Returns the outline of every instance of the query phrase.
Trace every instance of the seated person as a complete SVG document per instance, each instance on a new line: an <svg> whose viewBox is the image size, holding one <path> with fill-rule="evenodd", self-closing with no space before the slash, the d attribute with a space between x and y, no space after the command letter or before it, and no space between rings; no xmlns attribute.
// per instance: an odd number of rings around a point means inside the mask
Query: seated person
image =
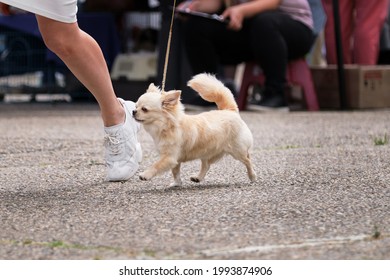
<svg viewBox="0 0 390 280"><path fill-rule="evenodd" d="M184 18L184 40L188 58L194 74L204 72L217 73L219 65L234 65L247 61L255 61L260 65L264 72L266 80L262 98L255 104L257 108L279 108L288 106L285 95L287 65L289 60L302 57L309 52L314 41L313 22L310 7L307 0L269 0L235 1L211 0L193 0L181 4L177 9L187 9L195 11L221 14L222 18L227 19L227 24L192 16Z"/></svg>

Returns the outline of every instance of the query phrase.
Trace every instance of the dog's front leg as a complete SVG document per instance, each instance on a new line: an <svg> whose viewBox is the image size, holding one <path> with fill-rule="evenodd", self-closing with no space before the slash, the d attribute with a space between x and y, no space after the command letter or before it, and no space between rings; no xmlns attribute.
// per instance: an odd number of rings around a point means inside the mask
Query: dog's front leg
<svg viewBox="0 0 390 280"><path fill-rule="evenodd" d="M167 171L176 167L178 163L176 159L171 157L172 156L163 156L156 162L150 167L139 175L140 180L149 180L157 175Z"/></svg>
<svg viewBox="0 0 390 280"><path fill-rule="evenodd" d="M190 177L191 181L198 183L202 181L204 178L206 174L210 167L210 165L208 159L202 159L201 162L201 169L198 175Z"/></svg>

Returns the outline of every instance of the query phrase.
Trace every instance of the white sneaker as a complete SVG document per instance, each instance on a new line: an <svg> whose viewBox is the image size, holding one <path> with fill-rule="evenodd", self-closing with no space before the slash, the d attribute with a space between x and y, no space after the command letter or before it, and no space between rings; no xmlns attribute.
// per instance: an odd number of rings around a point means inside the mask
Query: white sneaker
<svg viewBox="0 0 390 280"><path fill-rule="evenodd" d="M124 123L109 127L104 128L106 134L105 137L105 157L107 169L107 174L106 181L126 181L132 177L136 172L142 159L142 151L140 143L138 141L138 133L140 129L140 124L132 117L132 113L135 108L135 103L131 101L125 101L122 99L118 98L125 110L126 115Z"/></svg>

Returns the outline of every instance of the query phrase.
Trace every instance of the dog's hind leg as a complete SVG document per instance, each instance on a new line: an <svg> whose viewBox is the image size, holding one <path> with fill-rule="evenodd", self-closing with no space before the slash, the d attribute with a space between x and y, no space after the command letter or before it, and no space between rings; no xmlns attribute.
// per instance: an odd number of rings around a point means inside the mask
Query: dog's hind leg
<svg viewBox="0 0 390 280"><path fill-rule="evenodd" d="M256 179L256 174L253 168L252 162L250 158L250 156L248 152L242 152L244 153L235 154L231 154L233 157L241 162L245 165L247 169L247 173L249 178L251 182L254 182Z"/></svg>
<svg viewBox="0 0 390 280"><path fill-rule="evenodd" d="M174 182L169 186L172 187L178 187L182 186L182 180L181 182L180 172L181 164L179 163L178 165L174 167L171 171L172 171L172 176L173 174Z"/></svg>

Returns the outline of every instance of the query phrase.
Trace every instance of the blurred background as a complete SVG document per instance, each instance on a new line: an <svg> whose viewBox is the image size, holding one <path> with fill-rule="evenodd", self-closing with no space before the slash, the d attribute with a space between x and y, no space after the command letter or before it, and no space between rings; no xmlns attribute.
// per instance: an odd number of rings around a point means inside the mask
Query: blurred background
<svg viewBox="0 0 390 280"><path fill-rule="evenodd" d="M95 38L101 47L109 67L114 87L119 97L135 101L151 82L161 85L163 68L173 1L141 0L79 0L78 22L81 28ZM95 102L93 97L77 80L57 57L46 48L39 33L35 18L32 14L4 5L0 13L0 102L37 101L46 98L71 102ZM335 98L329 98L329 84L333 83L332 94L338 94L337 77L332 68L326 64L323 31L325 18L323 13L317 28L319 36L313 50L307 57L307 61L312 71L314 84L321 108L330 108L337 109L340 105ZM181 30L180 21L176 20L174 25L171 52L167 74L166 89L181 89L183 103L190 103L194 95L185 84L192 75L180 37ZM390 33L388 18L383 28L377 65L383 72L382 79L387 80L387 67L390 63ZM229 73L234 82L233 86L238 93L243 76L243 64L232 68L221 66L221 73ZM385 101L382 106L390 107ZM378 80L377 76L367 75ZM386 90L390 93L390 84Z"/></svg>

